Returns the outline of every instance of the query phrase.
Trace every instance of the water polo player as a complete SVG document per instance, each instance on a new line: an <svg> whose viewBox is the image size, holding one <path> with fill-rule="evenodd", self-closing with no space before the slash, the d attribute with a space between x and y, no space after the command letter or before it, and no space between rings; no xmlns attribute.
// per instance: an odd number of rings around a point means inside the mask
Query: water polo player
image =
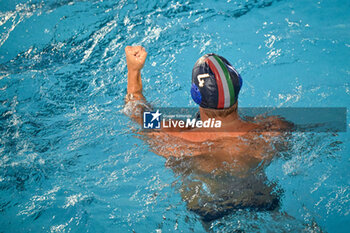
<svg viewBox="0 0 350 233"><path fill-rule="evenodd" d="M271 138L279 134L270 131L262 132L258 130L267 125L276 128L285 128L289 125L275 117L265 119L264 124L245 121L240 118L237 111L239 93L243 82L241 76L226 59L218 55L211 53L203 56L196 62L192 71L192 81L190 92L193 99L199 106L200 118L203 121L214 118L222 122L221 129L185 128L173 131L165 131L161 130L148 132L143 138L154 152L167 158L167 163L174 171L186 176L196 173L201 175L196 177L197 181L203 179L210 190L218 191L209 195L201 195L196 198L192 198L196 184L182 182L187 188L181 189L181 194L189 209L197 213L206 221L214 220L238 208L246 208L262 210L271 210L276 208L279 202L277 194L272 192L274 187L266 185L264 172L257 172L261 167L262 161L267 162L276 154L275 146L271 144ZM128 72L128 81L125 112L142 125L142 112L149 107L142 93L141 69L143 68L147 54L144 48L140 46L129 46L125 48ZM229 173L227 182L216 182L215 174ZM203 173L208 175L203 178Z"/></svg>

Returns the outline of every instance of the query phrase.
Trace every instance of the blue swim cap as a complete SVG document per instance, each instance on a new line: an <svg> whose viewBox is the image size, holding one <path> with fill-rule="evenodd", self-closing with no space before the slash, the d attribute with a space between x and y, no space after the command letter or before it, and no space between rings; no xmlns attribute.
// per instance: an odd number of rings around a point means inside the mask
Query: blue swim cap
<svg viewBox="0 0 350 233"><path fill-rule="evenodd" d="M194 101L202 107L204 108L223 109L233 106L237 101L239 92L242 85L242 79L240 75L226 59L218 55L211 53L212 54L207 54L198 59L193 68L192 73L192 78L191 95Z"/></svg>

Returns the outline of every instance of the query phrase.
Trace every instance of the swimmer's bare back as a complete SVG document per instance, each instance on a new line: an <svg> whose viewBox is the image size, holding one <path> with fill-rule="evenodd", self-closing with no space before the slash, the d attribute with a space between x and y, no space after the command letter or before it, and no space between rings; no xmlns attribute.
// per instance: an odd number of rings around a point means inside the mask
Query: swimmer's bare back
<svg viewBox="0 0 350 233"><path fill-rule="evenodd" d="M217 119L222 121L222 128L218 132L213 131L209 132L202 129L179 129L172 131L160 131L147 133L142 138L148 142L154 152L167 158L169 157L196 156L198 161L198 167L202 170L209 172L218 168L222 168L228 164L231 164L239 170L244 170L252 167L256 167L263 159L267 159L272 157L274 153L270 141L281 134L276 131L268 131L264 132L258 131L268 122L270 126L277 129L290 127L287 123L275 117L268 118L260 124L241 120L236 110L233 113L227 116ZM129 114L131 118L142 125L142 112L149 107L148 103L142 93L142 87L141 70L143 67L148 54L142 46L127 46L125 50L128 72L127 94L125 99ZM201 118L203 121L209 118L204 111L200 108ZM237 109L237 103L232 107Z"/></svg>

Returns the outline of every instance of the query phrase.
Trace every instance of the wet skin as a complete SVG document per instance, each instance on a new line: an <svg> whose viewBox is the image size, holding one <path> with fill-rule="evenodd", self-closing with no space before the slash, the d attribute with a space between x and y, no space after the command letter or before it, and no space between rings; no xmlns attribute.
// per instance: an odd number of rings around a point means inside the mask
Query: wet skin
<svg viewBox="0 0 350 233"><path fill-rule="evenodd" d="M167 166L171 168L182 177L181 195L187 203L187 207L201 216L204 221L211 221L221 217L236 209L244 208L272 210L278 206L278 196L272 193L276 188L274 184L268 184L263 170L264 165L268 164L277 152L276 145L284 147L284 135L279 129L288 129L292 125L276 117L269 117L257 122L250 122L242 120L237 113L237 102L233 107L232 113L223 117L219 115L215 116L215 120L221 120L223 128L210 130L204 129L182 129L154 131L146 133L140 133L142 139L150 145L151 150L167 159ZM125 51L128 70L128 81L126 101L126 107L131 112L130 117L138 123L142 123L142 112L149 106L142 93L142 85L141 72L147 56L145 49L140 46L126 46ZM206 121L209 117L209 111L200 107L201 120ZM215 195L208 195L197 190L204 190L203 187L209 187L210 193ZM191 179L196 176L196 183Z"/></svg>

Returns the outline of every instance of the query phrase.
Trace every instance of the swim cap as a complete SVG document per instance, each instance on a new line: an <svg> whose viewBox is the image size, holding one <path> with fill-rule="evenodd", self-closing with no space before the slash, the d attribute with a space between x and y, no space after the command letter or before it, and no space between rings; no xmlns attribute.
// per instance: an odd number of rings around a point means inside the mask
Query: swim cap
<svg viewBox="0 0 350 233"><path fill-rule="evenodd" d="M194 101L202 107L204 108L221 109L228 108L234 105L237 101L239 92L242 85L242 80L240 74L231 65L226 59L218 55L211 53L212 54L207 54L198 59L193 68L192 73L192 78L191 95Z"/></svg>

